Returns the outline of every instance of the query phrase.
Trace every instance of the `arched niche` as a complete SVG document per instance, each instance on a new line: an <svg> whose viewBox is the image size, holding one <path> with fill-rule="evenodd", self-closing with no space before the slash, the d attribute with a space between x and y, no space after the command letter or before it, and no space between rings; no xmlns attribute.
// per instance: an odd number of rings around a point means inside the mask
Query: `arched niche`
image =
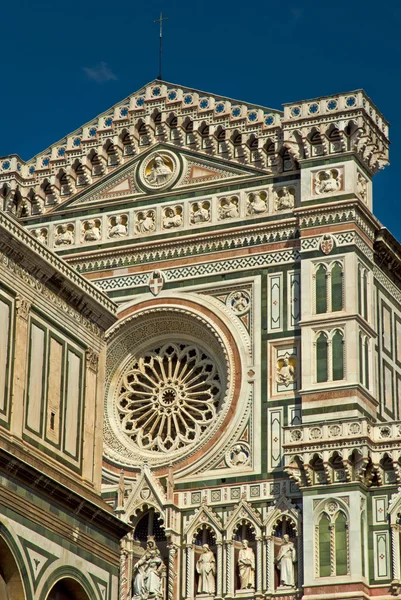
<svg viewBox="0 0 401 600"><path fill-rule="evenodd" d="M27 597L25 593L22 577L15 558L9 546L4 538L0 536L0 598L6 600L26 600Z"/></svg>
<svg viewBox="0 0 401 600"><path fill-rule="evenodd" d="M218 573L217 568L220 572L221 566L217 562L217 533L212 526L206 523L197 528L193 533L194 565L195 569L193 584L194 582L193 597L206 594L207 595L215 595L217 588ZM214 574L208 576L208 581L207 585L213 587L213 577L214 579L214 592L208 593L202 589L201 578L205 576L200 573L202 570L201 565L198 569L198 561L200 560L206 545L208 546L210 552L214 555L215 564Z"/></svg>
<svg viewBox="0 0 401 600"><path fill-rule="evenodd" d="M247 588L242 588L239 565L239 556L243 546L243 542L246 541L249 548L251 548L253 552L255 561L258 550L256 541L257 533L254 524L247 520L243 519L236 524L233 531L234 561L234 571L233 575L234 579L234 588L236 591ZM256 589L256 563L254 569L253 585L250 586L250 589Z"/></svg>
<svg viewBox="0 0 401 600"><path fill-rule="evenodd" d="M58 581L54 584L47 597L46 600L93 600L87 593L84 589L79 582L71 578L65 578Z"/></svg>

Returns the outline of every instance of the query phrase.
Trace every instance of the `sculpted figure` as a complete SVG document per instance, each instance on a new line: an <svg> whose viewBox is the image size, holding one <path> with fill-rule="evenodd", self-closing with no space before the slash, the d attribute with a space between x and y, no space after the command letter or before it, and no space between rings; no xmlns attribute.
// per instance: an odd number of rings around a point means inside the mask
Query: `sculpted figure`
<svg viewBox="0 0 401 600"><path fill-rule="evenodd" d="M202 553L197 562L196 567L197 573L199 574L198 589L198 594L203 594L214 595L215 591L215 585L216 563L214 556L207 543L202 546Z"/></svg>
<svg viewBox="0 0 401 600"><path fill-rule="evenodd" d="M101 236L99 227L96 225L95 221L91 220L87 222L87 228L84 234L84 241L96 241L100 240Z"/></svg>
<svg viewBox="0 0 401 600"><path fill-rule="evenodd" d="M195 203L193 206L193 211L191 215L191 222L195 224L208 221L210 217L210 213L209 209L205 208L201 203Z"/></svg>
<svg viewBox="0 0 401 600"><path fill-rule="evenodd" d="M244 451L241 445L239 444L238 444L234 446L232 451L233 455L231 459L231 461L234 466L246 464L248 460L248 456Z"/></svg>
<svg viewBox="0 0 401 600"><path fill-rule="evenodd" d="M160 185L166 183L171 176L172 172L169 166L163 160L162 156L158 155L154 158L151 168L150 172L145 176L146 181L151 184L155 184Z"/></svg>
<svg viewBox="0 0 401 600"><path fill-rule="evenodd" d="M322 194L327 193L338 191L340 188L340 180L337 171L326 170L317 174L318 179L317 192Z"/></svg>
<svg viewBox="0 0 401 600"><path fill-rule="evenodd" d="M234 293L232 297L231 304L232 309L236 312L242 312L246 310L249 304L249 299L245 294L240 291Z"/></svg>
<svg viewBox="0 0 401 600"><path fill-rule="evenodd" d="M123 217L119 215L116 219L116 225L112 226L109 232L109 237L125 237L127 234L127 228L123 221Z"/></svg>
<svg viewBox="0 0 401 600"><path fill-rule="evenodd" d="M155 229L155 224L154 220L153 215L152 213L140 213L138 216L137 222L136 224L136 228L139 233L144 233L153 232Z"/></svg>
<svg viewBox="0 0 401 600"><path fill-rule="evenodd" d="M248 203L247 210L249 215L259 214L263 213L267 211L267 205L266 201L262 198L260 193L251 193L248 198Z"/></svg>
<svg viewBox="0 0 401 600"><path fill-rule="evenodd" d="M65 224L64 224L60 226L58 234L56 238L55 243L57 245L67 245L74 244L74 235L72 231L68 229L67 225Z"/></svg>
<svg viewBox="0 0 401 600"><path fill-rule="evenodd" d="M146 600L149 598L162 598L162 582L161 578L164 567L159 551L153 540L148 540L146 550L142 557L137 561L133 567L133 600Z"/></svg>
<svg viewBox="0 0 401 600"><path fill-rule="evenodd" d="M168 229L174 227L178 227L182 225L182 216L172 208L166 208L164 214L163 223L163 227L164 229Z"/></svg>
<svg viewBox="0 0 401 600"><path fill-rule="evenodd" d="M230 198L224 198L221 202L219 209L219 215L220 219L235 218L239 216L238 205Z"/></svg>
<svg viewBox="0 0 401 600"><path fill-rule="evenodd" d="M295 201L294 194L290 192L286 186L282 188L282 193L279 197L278 195L277 204L277 210L284 210L293 208L295 204Z"/></svg>
<svg viewBox="0 0 401 600"><path fill-rule="evenodd" d="M241 585L241 589L250 589L255 587L255 556L253 550L249 546L247 540L242 540L242 547L239 552L238 561L238 565Z"/></svg>
<svg viewBox="0 0 401 600"><path fill-rule="evenodd" d="M295 370L293 366L289 363L289 359L286 357L284 357L282 366L277 368L277 383L287 386L295 381Z"/></svg>
<svg viewBox="0 0 401 600"><path fill-rule="evenodd" d="M286 533L283 537L283 541L276 559L277 565L280 572L280 586L285 587L295 587L295 582L294 565L296 561L296 552L294 544L289 539L289 537Z"/></svg>
<svg viewBox="0 0 401 600"><path fill-rule="evenodd" d="M47 243L47 240L46 235L44 231L40 229L35 229L31 232L40 243L45 244Z"/></svg>

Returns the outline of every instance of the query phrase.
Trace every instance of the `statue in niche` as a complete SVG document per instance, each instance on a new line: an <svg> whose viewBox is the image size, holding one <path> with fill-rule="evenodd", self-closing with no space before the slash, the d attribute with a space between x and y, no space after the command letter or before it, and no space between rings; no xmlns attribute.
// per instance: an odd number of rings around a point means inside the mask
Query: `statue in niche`
<svg viewBox="0 0 401 600"><path fill-rule="evenodd" d="M40 229L35 229L31 232L37 240L38 241L43 244L46 245L47 243L47 234L46 230Z"/></svg>
<svg viewBox="0 0 401 600"><path fill-rule="evenodd" d="M204 222L209 221L210 217L210 212L209 208L205 208L207 207L201 203L194 203L192 206L191 223L195 224Z"/></svg>
<svg viewBox="0 0 401 600"><path fill-rule="evenodd" d="M215 586L216 564L214 555L210 549L208 544L203 544L202 549L202 553L196 564L196 570L199 575L198 588L198 594L215 595Z"/></svg>
<svg viewBox="0 0 401 600"><path fill-rule="evenodd" d="M358 171L357 178L357 192L363 201L364 202L366 203L367 195L367 182L365 178Z"/></svg>
<svg viewBox="0 0 401 600"><path fill-rule="evenodd" d="M240 579L240 583L241 589L254 589L255 585L255 555L253 551L249 546L248 540L243 540L241 549L238 556L238 566Z"/></svg>
<svg viewBox="0 0 401 600"><path fill-rule="evenodd" d="M57 229L57 235L55 241L55 245L69 245L74 244L74 234L72 230L68 229L68 225L64 224Z"/></svg>
<svg viewBox="0 0 401 600"><path fill-rule="evenodd" d="M168 229L174 227L178 227L182 225L183 220L178 207L174 209L169 207L165 209L164 213L163 222L163 228Z"/></svg>
<svg viewBox="0 0 401 600"><path fill-rule="evenodd" d="M115 237L115 238L128 236L127 235L127 228L124 217L122 215L115 217L115 225L110 228L109 232L109 236L110 238Z"/></svg>
<svg viewBox="0 0 401 600"><path fill-rule="evenodd" d="M341 185L341 181L340 174L336 169L321 171L316 175L316 193L320 194L331 193L340 190Z"/></svg>
<svg viewBox="0 0 401 600"><path fill-rule="evenodd" d="M262 192L255 192L257 193L252 193L248 195L247 214L250 215L254 215L261 214L267 211L266 193Z"/></svg>
<svg viewBox="0 0 401 600"><path fill-rule="evenodd" d="M84 241L97 241L101 239L100 229L97 223L93 220L89 220L86 224L86 226L84 234Z"/></svg>
<svg viewBox="0 0 401 600"><path fill-rule="evenodd" d="M171 168L166 163L161 155L156 155L154 159L149 172L144 176L147 183L153 185L162 185L168 182L171 177L173 172Z"/></svg>
<svg viewBox="0 0 401 600"><path fill-rule="evenodd" d="M276 379L278 384L283 385L287 387L295 381L295 368L291 365L288 357L283 357L278 360L277 367L277 372Z"/></svg>
<svg viewBox="0 0 401 600"><path fill-rule="evenodd" d="M160 553L153 539L148 539L146 550L141 558L137 561L133 567L133 595L132 600L146 600L150 598L162 598L162 578L165 567L161 558Z"/></svg>
<svg viewBox="0 0 401 600"><path fill-rule="evenodd" d="M295 588L295 572L296 552L294 543L290 541L288 534L284 534L283 541L276 559L276 563L280 574L280 587Z"/></svg>
<svg viewBox="0 0 401 600"><path fill-rule="evenodd" d="M137 219L136 228L139 233L147 233L155 231L155 225L154 216L153 212L149 211L148 213L138 213Z"/></svg>
<svg viewBox="0 0 401 600"><path fill-rule="evenodd" d="M223 198L220 203L219 212L219 218L222 219L235 218L239 217L238 205L238 201L233 198Z"/></svg>
<svg viewBox="0 0 401 600"><path fill-rule="evenodd" d="M294 208L295 204L295 198L293 193L285 186L283 189L277 192L277 199L276 206L277 210L286 210Z"/></svg>

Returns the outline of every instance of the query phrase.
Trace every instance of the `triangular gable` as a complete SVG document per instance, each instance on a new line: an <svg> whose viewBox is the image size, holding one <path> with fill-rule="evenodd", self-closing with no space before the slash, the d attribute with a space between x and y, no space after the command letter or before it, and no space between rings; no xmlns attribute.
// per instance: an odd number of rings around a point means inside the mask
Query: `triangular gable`
<svg viewBox="0 0 401 600"><path fill-rule="evenodd" d="M278 523L278 522L284 518L290 519L294 525L296 530L298 532L300 515L299 511L286 496L282 495L276 500L275 504L268 509L267 515L263 523L266 528L267 535L270 535L274 528Z"/></svg>
<svg viewBox="0 0 401 600"><path fill-rule="evenodd" d="M184 534L188 537L192 537L197 529L205 525L211 525L214 530L221 536L223 530L223 526L222 522L220 518L212 509L208 507L205 500L200 507L195 512L189 520L184 530Z"/></svg>
<svg viewBox="0 0 401 600"><path fill-rule="evenodd" d="M216 181L228 181L243 178L249 178L261 175L259 171L244 167L232 166L216 159L208 159L201 155L189 154L167 144L151 147L148 152L141 155L116 168L113 174L104 175L101 179L93 183L83 190L76 193L66 201L48 209L49 213L65 212L66 208L77 208L97 204L108 204L108 202L126 198L140 198L149 195L138 179L138 175L142 162L150 155L167 149L175 155L180 158L180 174L171 187L163 191L164 196L177 189L189 188Z"/></svg>
<svg viewBox="0 0 401 600"><path fill-rule="evenodd" d="M259 514L246 500L244 494L241 500L234 508L231 512L226 525L227 536L232 536L235 527L237 523L243 521L243 520L248 521L253 524L260 534L262 522Z"/></svg>
<svg viewBox="0 0 401 600"><path fill-rule="evenodd" d="M131 492L126 500L124 504L124 513L121 517L124 521L129 522L131 516L137 511L142 509L145 505L149 507L151 506L162 515L164 515L164 507L167 502L167 497L158 479L156 478L147 464L142 467L141 473L136 481L133 485Z"/></svg>

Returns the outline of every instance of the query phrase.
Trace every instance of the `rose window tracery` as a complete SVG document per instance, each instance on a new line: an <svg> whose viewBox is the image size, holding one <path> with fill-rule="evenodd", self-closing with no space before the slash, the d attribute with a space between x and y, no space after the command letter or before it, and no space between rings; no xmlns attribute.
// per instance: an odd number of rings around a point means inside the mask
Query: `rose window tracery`
<svg viewBox="0 0 401 600"><path fill-rule="evenodd" d="M141 449L164 453L184 448L198 441L203 432L213 423L218 413L223 394L219 373L214 360L203 350L191 343L168 343L143 353L132 360L122 378L117 400L117 409L122 431Z"/></svg>

